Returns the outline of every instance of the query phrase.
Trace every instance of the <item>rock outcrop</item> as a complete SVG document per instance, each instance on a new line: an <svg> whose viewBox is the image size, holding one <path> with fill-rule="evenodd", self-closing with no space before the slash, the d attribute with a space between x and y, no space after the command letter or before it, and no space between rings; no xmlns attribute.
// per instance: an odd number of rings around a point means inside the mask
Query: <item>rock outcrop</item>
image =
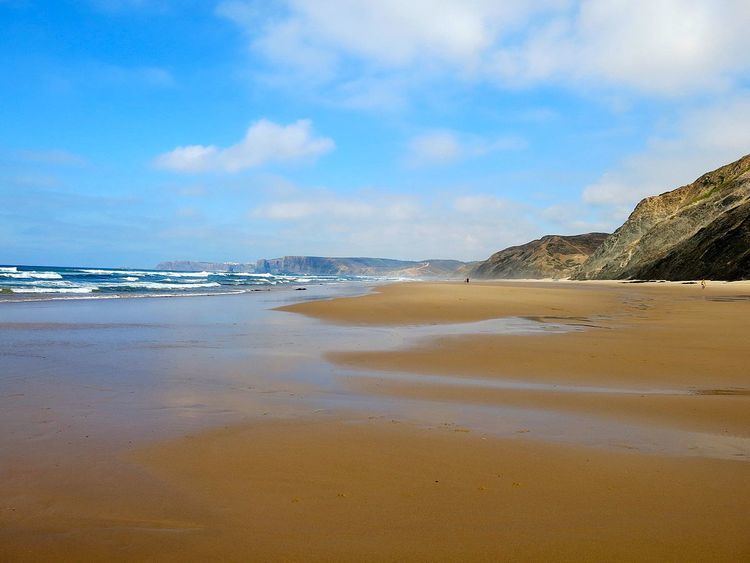
<svg viewBox="0 0 750 563"><path fill-rule="evenodd" d="M684 280L699 279L736 280L750 278L750 154L737 161L705 174L692 183L660 195L646 198L639 203L625 223L610 236L586 261L574 277L578 279L651 279Z"/></svg>
<svg viewBox="0 0 750 563"><path fill-rule="evenodd" d="M168 261L157 264L156 269L161 270L192 272L199 272L203 271L216 272L236 272L251 273L255 271L255 265L229 262L207 262L197 261L180 260L176 261Z"/></svg>
<svg viewBox="0 0 750 563"><path fill-rule="evenodd" d="M573 236L549 235L522 245L510 247L493 254L490 258L476 266L469 272L469 276L484 279L526 279L569 278L580 266L599 246L608 237L608 233L589 233Z"/></svg>
<svg viewBox="0 0 750 563"><path fill-rule="evenodd" d="M254 267L257 273L286 274L337 275L362 276L419 278L424 277L457 277L459 271L467 264L454 260L439 260L409 261L379 258L353 257L338 258L330 257L296 256L287 256L280 258L259 260Z"/></svg>
<svg viewBox="0 0 750 563"><path fill-rule="evenodd" d="M394 277L413 278L455 278L462 277L474 263L468 263L455 260L435 260L413 261L361 257L345 258L302 256L288 256L274 259L262 259L253 264L245 263L226 263L191 261L171 261L158 263L156 270L184 271L239 272L283 274L350 276Z"/></svg>

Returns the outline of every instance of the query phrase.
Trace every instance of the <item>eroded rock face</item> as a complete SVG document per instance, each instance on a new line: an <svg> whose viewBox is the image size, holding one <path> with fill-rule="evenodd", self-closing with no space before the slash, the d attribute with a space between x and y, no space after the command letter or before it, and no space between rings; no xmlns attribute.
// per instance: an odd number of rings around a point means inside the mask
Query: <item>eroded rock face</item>
<svg viewBox="0 0 750 563"><path fill-rule="evenodd" d="M155 269L160 270L195 272L207 271L212 272L237 272L250 273L254 272L254 264L247 264L223 262L206 262L198 261L179 260L162 262L156 265Z"/></svg>
<svg viewBox="0 0 750 563"><path fill-rule="evenodd" d="M437 260L409 261L379 258L355 257L325 257L303 256L287 256L280 258L259 260L254 268L260 273L284 274L288 273L299 274L328 275L375 276L419 278L426 277L455 277L461 275L466 263L454 260Z"/></svg>
<svg viewBox="0 0 750 563"><path fill-rule="evenodd" d="M707 279L734 280L750 278L750 154L737 161L705 174L692 183L669 192L641 200L626 222L609 237L584 263L574 277L578 279L666 279L670 280Z"/></svg>
<svg viewBox="0 0 750 563"><path fill-rule="evenodd" d="M549 235L522 245L507 248L494 254L471 271L469 276L483 279L526 279L569 278L609 235L605 233L589 233L573 236Z"/></svg>
<svg viewBox="0 0 750 563"><path fill-rule="evenodd" d="M332 257L298 256L286 256L280 258L262 259L252 264L187 261L172 261L159 263L155 269L175 271L247 272L281 274L338 275L417 278L462 278L475 263L440 259L416 261L361 257L342 258Z"/></svg>

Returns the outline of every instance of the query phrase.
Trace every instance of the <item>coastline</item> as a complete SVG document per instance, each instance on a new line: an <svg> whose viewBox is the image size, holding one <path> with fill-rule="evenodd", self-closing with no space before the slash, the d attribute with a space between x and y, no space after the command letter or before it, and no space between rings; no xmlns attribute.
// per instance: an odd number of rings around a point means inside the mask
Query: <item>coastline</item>
<svg viewBox="0 0 750 563"><path fill-rule="evenodd" d="M16 560L190 558L314 560L583 559L631 560L635 558L738 560L750 554L746 532L750 510L750 448L747 343L741 340L750 305L748 285L685 286L587 282L411 283L385 285L363 295L341 296L337 288L309 292L167 300L79 302L15 306L6 351L15 355L1 396L7 424L0 438L8 455L0 487L6 505L0 513L0 547ZM33 375L44 392L36 391L28 376ZM35 356L43 345L49 358Z"/></svg>
<svg viewBox="0 0 750 563"><path fill-rule="evenodd" d="M750 373L745 362L750 355L750 342L746 337L750 324L750 283L712 284L705 290L681 284L626 284L614 282L581 282L553 283L503 282L468 286L456 284L391 285L361 298L341 299L331 303L306 303L282 308L331 322L374 325L465 322L506 315L528 317L543 323L558 323L577 330L536 333L532 335L496 334L465 334L424 339L412 345L392 350L336 350L325 353L328 360L347 369L362 371L364 375L347 378L350 385L363 392L427 400L559 410L605 416L750 437ZM417 374L410 379L377 377L373 372ZM505 388L492 387L493 380L507 383ZM593 393L586 387L597 386L601 392Z"/></svg>

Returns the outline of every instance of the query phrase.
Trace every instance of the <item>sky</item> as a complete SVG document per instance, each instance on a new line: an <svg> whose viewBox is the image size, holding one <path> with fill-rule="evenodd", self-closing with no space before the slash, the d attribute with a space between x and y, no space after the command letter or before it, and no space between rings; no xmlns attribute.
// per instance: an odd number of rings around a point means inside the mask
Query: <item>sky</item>
<svg viewBox="0 0 750 563"><path fill-rule="evenodd" d="M0 0L0 264L154 267L158 261L180 259L243 262L286 255L483 259L496 250L546 235L615 230L641 198L670 190L750 152L750 2L743 0L191 0Z"/></svg>

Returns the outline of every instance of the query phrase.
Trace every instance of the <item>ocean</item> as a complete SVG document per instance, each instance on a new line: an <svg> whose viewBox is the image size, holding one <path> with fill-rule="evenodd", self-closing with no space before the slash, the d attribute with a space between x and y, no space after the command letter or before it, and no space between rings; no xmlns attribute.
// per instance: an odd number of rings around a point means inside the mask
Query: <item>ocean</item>
<svg viewBox="0 0 750 563"><path fill-rule="evenodd" d="M0 300L43 300L68 298L89 299L146 296L176 296L228 294L267 290L277 286L335 283L349 281L370 281L376 278L348 276L286 275L225 272L181 272L164 270L26 266L16 265L0 266Z"/></svg>

